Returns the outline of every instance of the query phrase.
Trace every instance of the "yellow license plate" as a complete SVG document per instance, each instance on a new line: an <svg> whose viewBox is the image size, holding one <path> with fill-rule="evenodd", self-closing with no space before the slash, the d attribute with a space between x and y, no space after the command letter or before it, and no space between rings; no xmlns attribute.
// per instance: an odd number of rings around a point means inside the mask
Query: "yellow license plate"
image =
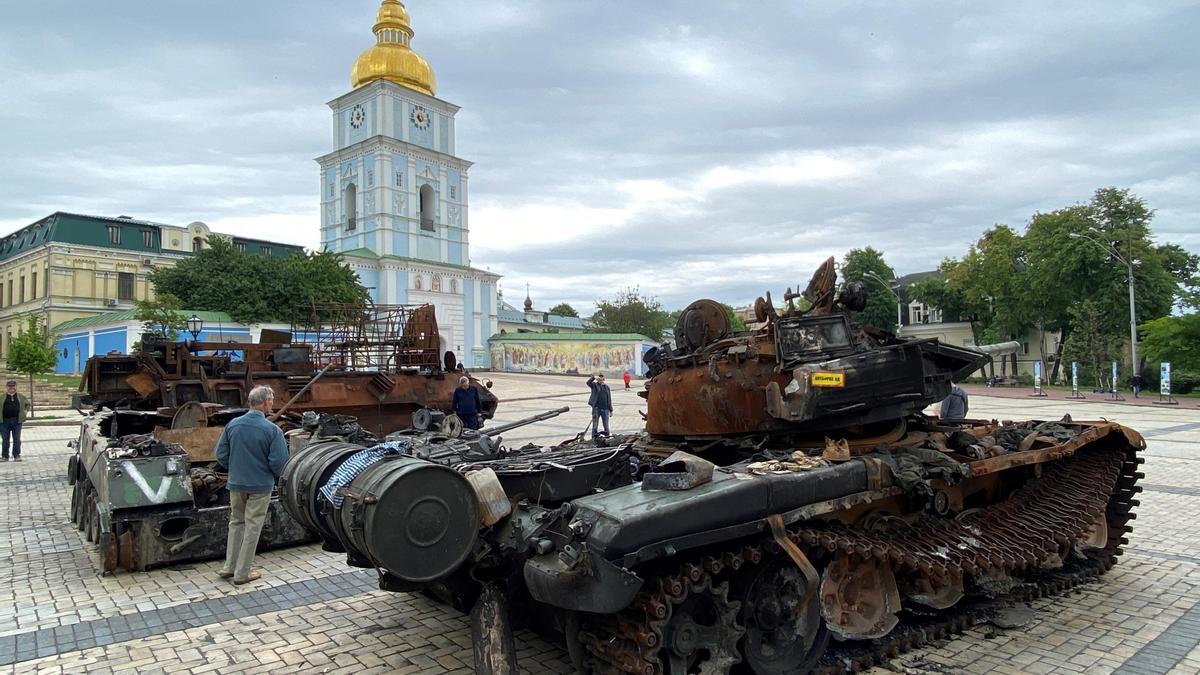
<svg viewBox="0 0 1200 675"><path fill-rule="evenodd" d="M845 386L845 372L836 372L818 371L811 374L810 382L813 387L834 388L840 388Z"/></svg>

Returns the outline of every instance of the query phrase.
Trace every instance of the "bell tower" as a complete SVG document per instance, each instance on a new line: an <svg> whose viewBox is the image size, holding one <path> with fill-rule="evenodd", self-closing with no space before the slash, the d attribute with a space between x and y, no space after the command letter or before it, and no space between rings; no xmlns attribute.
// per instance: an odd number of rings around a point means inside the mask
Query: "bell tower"
<svg viewBox="0 0 1200 675"><path fill-rule="evenodd" d="M487 338L496 331L495 285L498 275L472 268L469 254L468 171L472 163L456 156L455 116L460 107L436 97L437 81L431 65L410 46L414 34L407 9L399 0L382 0L372 29L376 42L358 56L351 70L351 91L328 103L332 111L333 151L317 159L320 168L321 242L325 250L344 254L377 304L434 303L443 337L453 337L446 346L469 366L487 362Z"/></svg>

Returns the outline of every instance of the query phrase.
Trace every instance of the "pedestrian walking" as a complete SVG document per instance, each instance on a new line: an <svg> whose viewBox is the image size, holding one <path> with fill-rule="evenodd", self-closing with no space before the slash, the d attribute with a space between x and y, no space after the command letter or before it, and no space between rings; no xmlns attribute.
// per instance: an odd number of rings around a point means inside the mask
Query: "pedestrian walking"
<svg viewBox="0 0 1200 675"><path fill-rule="evenodd" d="M27 397L17 391L17 381L8 379L6 386L6 395L4 399L0 427L3 438L2 443L2 461L6 462L10 460L10 440L13 461L22 461L21 452L21 430L30 409L30 403Z"/></svg>
<svg viewBox="0 0 1200 675"><path fill-rule="evenodd" d="M1140 374L1135 374L1132 378L1132 390L1135 398L1139 398L1140 391L1144 389L1144 377Z"/></svg>
<svg viewBox="0 0 1200 675"><path fill-rule="evenodd" d="M248 396L249 412L225 425L216 448L216 459L228 473L227 488L230 493L230 514L226 560L219 572L220 578L232 578L233 583L239 585L261 578L261 572L251 567L269 506L271 493L288 457L286 442L280 428L265 418L273 408L274 394L270 387L260 385L252 389Z"/></svg>
<svg viewBox="0 0 1200 675"><path fill-rule="evenodd" d="M940 408L940 419L965 419L968 411L968 395L962 388L955 383L951 382L951 392L942 402Z"/></svg>
<svg viewBox="0 0 1200 675"><path fill-rule="evenodd" d="M596 437L598 433L598 422L602 420L604 429L603 434L607 437L610 433L609 425L610 415L613 410L611 394L611 390L605 382L605 376L597 373L586 382L591 391L588 403L592 410L592 438Z"/></svg>
<svg viewBox="0 0 1200 675"><path fill-rule="evenodd" d="M452 405L454 412L463 422L466 428L479 429L482 425L481 414L482 407L478 391L470 385L469 377L464 376L459 378L459 386L454 390Z"/></svg>
<svg viewBox="0 0 1200 675"><path fill-rule="evenodd" d="M631 376L629 371L630 370L626 369L623 374L623 378L625 389L630 389Z"/></svg>

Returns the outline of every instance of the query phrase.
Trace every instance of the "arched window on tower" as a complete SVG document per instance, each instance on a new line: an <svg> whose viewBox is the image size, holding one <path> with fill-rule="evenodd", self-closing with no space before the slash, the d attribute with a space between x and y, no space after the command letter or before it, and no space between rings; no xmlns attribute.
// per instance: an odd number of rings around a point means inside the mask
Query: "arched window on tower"
<svg viewBox="0 0 1200 675"><path fill-rule="evenodd" d="M195 236L192 241L192 252L198 252L202 250L204 245L204 239L199 236Z"/></svg>
<svg viewBox="0 0 1200 675"><path fill-rule="evenodd" d="M356 229L357 213L356 187L352 182L346 186L344 197L345 210L347 217L347 231L353 231Z"/></svg>
<svg viewBox="0 0 1200 675"><path fill-rule="evenodd" d="M436 201L434 191L432 185L425 184L420 187L419 195L420 205L420 221L421 229L425 231L435 231Z"/></svg>

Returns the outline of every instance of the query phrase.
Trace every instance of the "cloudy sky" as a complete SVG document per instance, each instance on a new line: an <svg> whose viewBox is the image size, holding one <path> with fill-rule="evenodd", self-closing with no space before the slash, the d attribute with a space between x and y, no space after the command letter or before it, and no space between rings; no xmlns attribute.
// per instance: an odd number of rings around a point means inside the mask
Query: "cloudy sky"
<svg viewBox="0 0 1200 675"><path fill-rule="evenodd" d="M519 300L528 281L540 309L564 299L588 313L595 299L635 285L673 309L703 295L742 305L765 290L804 283L819 260L867 244L882 250L900 274L933 268L943 257L961 255L982 230L998 222L1022 226L1032 214L1086 200L1100 186L1129 187L1157 210L1156 235L1200 253L1200 40L1200 9L1195 2L790 2L410 0L416 48L436 69L440 97L462 106L457 125L459 155L476 162L471 174L471 263L503 274L507 296ZM0 1L0 234L59 210L138 217L180 224L202 219L215 229L313 246L318 244L318 173L314 158L331 150L329 100L348 91L351 62L369 44L377 0L253 0Z"/></svg>

